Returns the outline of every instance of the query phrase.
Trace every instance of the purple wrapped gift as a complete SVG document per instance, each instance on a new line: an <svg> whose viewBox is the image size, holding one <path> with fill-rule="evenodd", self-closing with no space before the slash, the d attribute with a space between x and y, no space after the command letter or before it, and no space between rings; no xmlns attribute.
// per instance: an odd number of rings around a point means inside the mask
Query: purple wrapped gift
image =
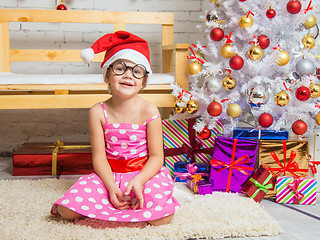
<svg viewBox="0 0 320 240"><path fill-rule="evenodd" d="M211 165L211 169L209 181L213 184L213 191L224 191L241 192L241 186L250 176L254 170L256 160L256 156L258 147L258 143L253 141L244 140L222 137L217 137L215 142L213 154L213 158L210 163Z"/></svg>
<svg viewBox="0 0 320 240"><path fill-rule="evenodd" d="M212 194L212 184L208 182L209 181L203 179L197 180L194 178L192 178L196 175L193 175L193 177L188 176L187 179L186 183L187 187L188 187L196 193L200 194L198 195Z"/></svg>

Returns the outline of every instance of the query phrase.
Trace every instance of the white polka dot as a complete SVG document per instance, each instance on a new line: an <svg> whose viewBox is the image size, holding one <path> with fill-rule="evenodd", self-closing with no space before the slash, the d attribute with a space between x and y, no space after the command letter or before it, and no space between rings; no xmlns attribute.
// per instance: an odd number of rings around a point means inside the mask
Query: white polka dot
<svg viewBox="0 0 320 240"><path fill-rule="evenodd" d="M115 217L109 217L109 221L117 221L117 218Z"/></svg>
<svg viewBox="0 0 320 240"><path fill-rule="evenodd" d="M129 147L128 146L126 143L122 143L121 146L121 148L125 149Z"/></svg>
<svg viewBox="0 0 320 240"><path fill-rule="evenodd" d="M76 211L75 208L71 207L70 210L75 211Z"/></svg>
<svg viewBox="0 0 320 240"><path fill-rule="evenodd" d="M81 209L85 210L89 210L89 207L84 205L85 206L81 206Z"/></svg>
<svg viewBox="0 0 320 240"><path fill-rule="evenodd" d="M152 185L156 188L160 188L160 186L156 183L155 183Z"/></svg>
<svg viewBox="0 0 320 240"><path fill-rule="evenodd" d="M147 209L148 208L152 207L153 203L154 202L150 201L146 204Z"/></svg>
<svg viewBox="0 0 320 240"><path fill-rule="evenodd" d="M119 128L120 124L118 123L114 123L113 126L115 128Z"/></svg>
<svg viewBox="0 0 320 240"><path fill-rule="evenodd" d="M159 178L159 175L158 174L153 177L158 178Z"/></svg>
<svg viewBox="0 0 320 240"><path fill-rule="evenodd" d="M111 207L108 208L111 210L117 210L115 208Z"/></svg>
<svg viewBox="0 0 320 240"><path fill-rule="evenodd" d="M161 172L161 175L164 177L166 177L164 173L165 172Z"/></svg>
<svg viewBox="0 0 320 240"><path fill-rule="evenodd" d="M70 201L67 199L66 199L62 201L62 204L68 204Z"/></svg>
<svg viewBox="0 0 320 240"><path fill-rule="evenodd" d="M112 152L112 156L113 154L115 156L119 154L117 153L119 152L116 151Z"/></svg>
<svg viewBox="0 0 320 240"><path fill-rule="evenodd" d="M82 181L78 184L83 185L87 184L87 181Z"/></svg>
<svg viewBox="0 0 320 240"><path fill-rule="evenodd" d="M139 144L142 145L146 144L146 140L142 140L142 142L141 140Z"/></svg>
<svg viewBox="0 0 320 240"><path fill-rule="evenodd" d="M99 184L100 182L96 180L91 181L95 184Z"/></svg>
<svg viewBox="0 0 320 240"><path fill-rule="evenodd" d="M135 218L133 220L132 218L130 222L139 222L139 220Z"/></svg>
<svg viewBox="0 0 320 240"><path fill-rule="evenodd" d="M126 132L126 130L122 129L120 130L119 131L120 134L125 134Z"/></svg>
<svg viewBox="0 0 320 240"><path fill-rule="evenodd" d="M163 182L160 183L164 186L168 186L170 184Z"/></svg>
<svg viewBox="0 0 320 240"><path fill-rule="evenodd" d="M137 140L137 136L135 135L131 135L130 138L131 141L136 141Z"/></svg>
<svg viewBox="0 0 320 240"><path fill-rule="evenodd" d="M88 214L88 217L91 218L95 218L97 216L93 214Z"/></svg>
<svg viewBox="0 0 320 240"><path fill-rule="evenodd" d="M175 206L175 211L179 210L180 206Z"/></svg>
<svg viewBox="0 0 320 240"><path fill-rule="evenodd" d="M166 203L172 203L173 202L171 198L169 199L168 200Z"/></svg>
<svg viewBox="0 0 320 240"><path fill-rule="evenodd" d="M109 215L109 213L105 211L104 211L100 213L104 215Z"/></svg>
<svg viewBox="0 0 320 240"><path fill-rule="evenodd" d="M109 130L107 128L105 131L105 134L108 134Z"/></svg>
<svg viewBox="0 0 320 240"><path fill-rule="evenodd" d="M79 191L77 189L73 189L69 192L72 193L77 193Z"/></svg>
<svg viewBox="0 0 320 240"><path fill-rule="evenodd" d="M104 193L103 189L99 188L97 189L98 193L103 194Z"/></svg>
<svg viewBox="0 0 320 240"><path fill-rule="evenodd" d="M91 193L93 191L89 188L84 188L84 191L87 193Z"/></svg>
<svg viewBox="0 0 320 240"><path fill-rule="evenodd" d="M94 175L92 175L87 178L90 179L94 177Z"/></svg>
<svg viewBox="0 0 320 240"><path fill-rule="evenodd" d="M111 144L107 143L107 149L110 149L110 145Z"/></svg>
<svg viewBox="0 0 320 240"><path fill-rule="evenodd" d="M169 214L165 214L164 217L171 215Z"/></svg>
<svg viewBox="0 0 320 240"><path fill-rule="evenodd" d="M157 211L161 211L163 208L159 206L156 206L155 209Z"/></svg>
<svg viewBox="0 0 320 240"><path fill-rule="evenodd" d="M137 153L137 149L134 148L130 150L131 155L132 154L136 154Z"/></svg>
<svg viewBox="0 0 320 240"><path fill-rule="evenodd" d="M164 197L160 194L156 194L155 197L155 198L160 199Z"/></svg>
<svg viewBox="0 0 320 240"><path fill-rule="evenodd" d="M139 127L140 126L136 124L132 124L132 129L138 129Z"/></svg>
<svg viewBox="0 0 320 240"><path fill-rule="evenodd" d="M95 203L96 203L96 200L93 198L89 198L88 201Z"/></svg>
<svg viewBox="0 0 320 240"><path fill-rule="evenodd" d="M152 214L150 213L152 212L146 211L143 213L143 216L146 218L150 218Z"/></svg>
<svg viewBox="0 0 320 240"><path fill-rule="evenodd" d="M111 141L115 143L116 142L118 141L117 137L113 136L111 137Z"/></svg>
<svg viewBox="0 0 320 240"><path fill-rule="evenodd" d="M124 185L126 188L128 186L129 182L125 182Z"/></svg>
<svg viewBox="0 0 320 240"><path fill-rule="evenodd" d="M144 191L145 194L147 194L151 192L151 189L150 188L146 188Z"/></svg>
<svg viewBox="0 0 320 240"><path fill-rule="evenodd" d="M102 205L98 204L96 204L95 207L97 209L102 209L103 208Z"/></svg>
<svg viewBox="0 0 320 240"><path fill-rule="evenodd" d="M106 199L103 199L101 200L103 204L108 204L110 202Z"/></svg>
<svg viewBox="0 0 320 240"><path fill-rule="evenodd" d="M172 192L170 191L165 191L164 194L166 195L168 195Z"/></svg>
<svg viewBox="0 0 320 240"><path fill-rule="evenodd" d="M139 209L135 210L135 212L141 212L142 210L143 209Z"/></svg>
<svg viewBox="0 0 320 240"><path fill-rule="evenodd" d="M167 174L167 178L171 180L172 178L170 174Z"/></svg>
<svg viewBox="0 0 320 240"><path fill-rule="evenodd" d="M77 197L74 199L78 202L82 202L83 200L84 199L80 197Z"/></svg>
<svg viewBox="0 0 320 240"><path fill-rule="evenodd" d="M146 155L146 153L145 152L141 152L139 155L139 157L145 157Z"/></svg>
<svg viewBox="0 0 320 240"><path fill-rule="evenodd" d="M123 215L122 218L125 218L123 219L130 217L130 215Z"/></svg>

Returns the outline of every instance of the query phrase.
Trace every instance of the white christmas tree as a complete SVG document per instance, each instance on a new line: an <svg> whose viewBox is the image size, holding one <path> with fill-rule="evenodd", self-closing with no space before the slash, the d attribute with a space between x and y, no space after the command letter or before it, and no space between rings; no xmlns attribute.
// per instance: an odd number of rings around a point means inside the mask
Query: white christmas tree
<svg viewBox="0 0 320 240"><path fill-rule="evenodd" d="M250 122L258 128L266 128L276 130L283 128L291 130L298 135L303 135L307 130L312 131L319 127L320 123L320 86L319 82L320 52L319 30L316 17L320 4L320 0L210 0L211 6L202 18L204 23L199 27L206 33L207 43L198 42L190 48L188 71L191 77L191 89L187 92L182 90L179 86L173 85L173 94L179 99L175 105L176 113L172 118L193 117L201 117L204 121L195 126L199 132L206 127L212 129L218 120L222 119L225 133L229 133L241 122ZM183 113L184 109L188 110Z"/></svg>

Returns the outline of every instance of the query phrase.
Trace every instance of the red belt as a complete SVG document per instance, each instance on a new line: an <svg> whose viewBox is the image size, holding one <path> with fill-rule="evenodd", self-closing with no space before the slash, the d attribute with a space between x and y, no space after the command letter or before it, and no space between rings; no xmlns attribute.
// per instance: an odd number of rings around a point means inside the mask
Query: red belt
<svg viewBox="0 0 320 240"><path fill-rule="evenodd" d="M124 173L130 172L137 171L141 170L144 166L148 159L148 156L144 156L146 157L135 158L127 160L113 159L108 159L108 161L111 167L113 172Z"/></svg>

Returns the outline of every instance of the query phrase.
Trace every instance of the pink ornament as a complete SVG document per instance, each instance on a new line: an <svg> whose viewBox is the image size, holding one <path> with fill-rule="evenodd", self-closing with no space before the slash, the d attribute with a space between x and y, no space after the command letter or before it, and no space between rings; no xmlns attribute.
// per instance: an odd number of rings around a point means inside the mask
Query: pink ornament
<svg viewBox="0 0 320 240"><path fill-rule="evenodd" d="M310 91L310 89L304 86L302 86L298 88L295 93L296 98L300 101L305 101L309 99L311 94Z"/></svg>

